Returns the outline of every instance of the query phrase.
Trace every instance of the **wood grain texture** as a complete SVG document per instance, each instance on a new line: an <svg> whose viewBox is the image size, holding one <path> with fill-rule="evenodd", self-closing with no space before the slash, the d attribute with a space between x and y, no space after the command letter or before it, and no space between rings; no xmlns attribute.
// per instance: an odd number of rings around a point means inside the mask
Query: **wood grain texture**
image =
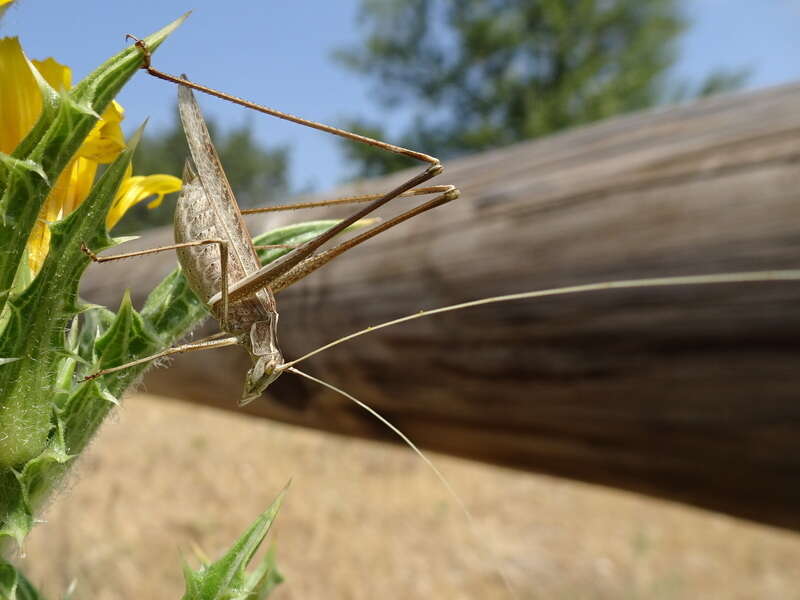
<svg viewBox="0 0 800 600"><path fill-rule="evenodd" d="M800 529L800 283L771 283L613 291L494 305L417 321L360 338L308 361L303 367L371 404L423 447L504 465L638 491L789 528ZM281 345L287 360L355 329L423 309L493 295L605 280L798 267L800 244L800 84L758 92L710 99L683 106L619 118L547 138L448 163L444 179L461 187L462 199L382 235L278 295ZM347 401L286 374L246 410L252 414L350 435L392 439L383 427ZM247 356L236 348L180 357L170 368L150 371L146 390L234 410ZM127 285L139 300L175 262L166 257L93 267L84 292L89 300L115 306ZM340 210L251 219L254 233L287 222L344 213ZM338 189L335 195L385 190L404 175ZM167 232L139 241L147 248L165 242ZM410 202L398 198L395 211Z"/></svg>

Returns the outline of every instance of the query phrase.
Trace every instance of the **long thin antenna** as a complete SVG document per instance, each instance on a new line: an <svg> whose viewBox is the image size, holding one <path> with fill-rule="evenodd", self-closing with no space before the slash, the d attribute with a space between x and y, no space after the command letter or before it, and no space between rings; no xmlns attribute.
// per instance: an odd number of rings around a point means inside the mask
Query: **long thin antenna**
<svg viewBox="0 0 800 600"><path fill-rule="evenodd" d="M800 281L800 269L793 270L780 270L685 276L608 281L504 295L476 300L419 312L363 329L333 341L283 365L283 368L287 369L321 352L348 341L374 331L423 317L495 303L551 296L574 294L605 290L656 287L697 285L776 281Z"/></svg>
<svg viewBox="0 0 800 600"><path fill-rule="evenodd" d="M442 473L424 453L400 430L374 409L343 390L333 385L299 370L291 366L288 371L315 382L347 398L369 413L392 431L426 464L456 503L468 522L471 531L476 538L483 541L479 534L475 519L462 499ZM492 556L498 573L512 597L516 600L517 596L501 563L488 546L485 546Z"/></svg>

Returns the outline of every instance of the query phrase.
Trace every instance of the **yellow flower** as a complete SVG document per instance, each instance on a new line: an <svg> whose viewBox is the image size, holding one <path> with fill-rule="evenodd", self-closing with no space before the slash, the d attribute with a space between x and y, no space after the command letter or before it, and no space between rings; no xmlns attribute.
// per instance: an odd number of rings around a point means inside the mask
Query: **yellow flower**
<svg viewBox="0 0 800 600"><path fill-rule="evenodd" d="M90 191L99 165L112 162L126 146L120 123L124 113L123 108L114 101L107 108L82 145L56 181L44 204L28 242L28 265L34 275L40 269L48 250L50 234L47 224L65 217L81 204ZM0 38L0 152L11 153L36 122L42 108L41 94L17 38ZM107 219L107 227L112 228L130 207L150 196L157 196L150 206L159 204L165 194L180 190L181 179L168 175L132 176L130 169L121 185ZM72 86L70 69L49 58L43 61L32 61L34 66L55 90L68 90Z"/></svg>

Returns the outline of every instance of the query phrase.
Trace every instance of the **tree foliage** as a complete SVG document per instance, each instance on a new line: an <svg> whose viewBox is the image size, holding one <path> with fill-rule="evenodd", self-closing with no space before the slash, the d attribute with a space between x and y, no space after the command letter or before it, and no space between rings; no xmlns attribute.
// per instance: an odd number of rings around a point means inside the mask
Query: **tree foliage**
<svg viewBox="0 0 800 600"><path fill-rule="evenodd" d="M266 149L257 142L248 126L244 124L227 132L221 132L212 119L208 119L207 124L239 205L243 208L266 205L280 200L287 192L288 149L284 147ZM187 154L185 137L177 115L173 126L144 138L136 155L134 172L160 172L181 176ZM151 210L142 205L133 208L115 231L132 232L146 227L171 223L175 199L168 195L161 206Z"/></svg>
<svg viewBox="0 0 800 600"><path fill-rule="evenodd" d="M348 67L374 80L376 94L386 107L414 107L413 122L398 143L443 157L501 146L622 113L639 110L678 96L701 95L737 87L743 79L743 73L715 73L695 90L685 87L672 91L665 75L676 59L674 44L686 25L674 0L362 0L359 21L367 36L363 44L336 52L336 58ZM370 147L347 145L345 151L360 167L360 175L373 175L394 170L410 164ZM382 136L382 126L353 118L347 126L368 135Z"/></svg>

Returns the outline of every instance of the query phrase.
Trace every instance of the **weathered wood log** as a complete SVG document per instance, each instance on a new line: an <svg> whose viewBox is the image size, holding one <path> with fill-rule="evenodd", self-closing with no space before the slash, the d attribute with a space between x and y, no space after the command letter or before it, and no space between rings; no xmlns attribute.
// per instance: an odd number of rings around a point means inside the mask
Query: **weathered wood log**
<svg viewBox="0 0 800 600"><path fill-rule="evenodd" d="M302 367L370 403L423 447L508 466L638 491L785 527L800 528L800 283L751 284L620 290L493 305L419 320L365 336L315 357ZM279 295L281 343L287 360L348 332L416 311L491 295L606 280L798 267L800 247L800 84L765 91L710 99L683 106L621 118L450 163L442 180L460 186L463 198L382 235ZM245 408L252 414L350 435L393 439L383 426L346 400L291 375L284 375L262 399ZM179 357L169 369L153 369L145 381L148 391L235 410L248 360L240 349L227 349ZM175 262L171 255L93 268L84 294L92 300L115 306L127 285L139 300ZM255 233L282 223L344 213L340 210L253 219ZM385 190L403 174L338 190L336 194ZM162 231L139 242L140 246L159 245L171 234ZM396 211L412 200L394 200Z"/></svg>

